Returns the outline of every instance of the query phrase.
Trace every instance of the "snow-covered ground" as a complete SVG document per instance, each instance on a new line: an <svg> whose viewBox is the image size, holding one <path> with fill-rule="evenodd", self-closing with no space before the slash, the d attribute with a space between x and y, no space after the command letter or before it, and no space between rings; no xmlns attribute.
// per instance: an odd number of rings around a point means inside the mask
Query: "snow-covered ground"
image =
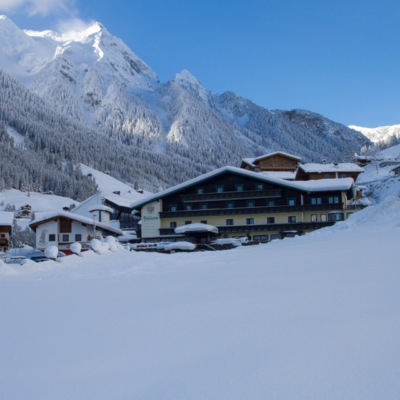
<svg viewBox="0 0 400 400"><path fill-rule="evenodd" d="M305 236L259 245L218 252L168 254L121 252L98 255L88 251L83 257L69 256L57 263L50 261L33 265L0 267L0 353L0 385L3 398L36 399L203 399L398 399L400 395L400 305L398 247L400 235L400 199L391 197L350 217L347 221Z"/></svg>
<svg viewBox="0 0 400 400"><path fill-rule="evenodd" d="M151 194L150 192L144 190L143 195L139 193L130 186L118 180L107 174L85 165L81 164L82 171L84 175L92 174L95 179L100 191L102 192L104 197L120 205L129 207L131 203L138 201ZM121 192L120 195L113 193L117 191Z"/></svg>

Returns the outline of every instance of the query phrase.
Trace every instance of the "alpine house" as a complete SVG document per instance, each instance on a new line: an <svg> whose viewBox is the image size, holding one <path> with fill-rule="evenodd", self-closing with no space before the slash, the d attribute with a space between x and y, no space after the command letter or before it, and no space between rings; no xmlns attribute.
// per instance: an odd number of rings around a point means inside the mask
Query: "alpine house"
<svg viewBox="0 0 400 400"><path fill-rule="evenodd" d="M218 227L220 237L225 238L246 236L256 240L264 241L306 233L333 224L337 221L346 219L356 208L347 202L354 197L354 180L350 178L336 179L325 179L314 181L294 182L272 177L264 174L228 166L220 168L131 204L132 209L140 212L142 217L141 236L144 241L150 242L164 240L172 241L181 240L182 235L176 233L174 228L194 223L209 224Z"/></svg>

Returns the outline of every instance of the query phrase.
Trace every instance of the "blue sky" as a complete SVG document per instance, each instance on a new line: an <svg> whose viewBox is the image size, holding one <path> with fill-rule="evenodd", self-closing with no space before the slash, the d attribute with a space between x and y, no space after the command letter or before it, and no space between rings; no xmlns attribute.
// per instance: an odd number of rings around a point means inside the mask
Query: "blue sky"
<svg viewBox="0 0 400 400"><path fill-rule="evenodd" d="M269 109L286 109L301 108L310 110L347 125L352 124L369 127L400 124L400 1L343 1L305 0L301 1L215 0L190 1L174 0L136 0L126 1L78 0L74 3L66 0L0 0L0 12L5 13L21 28L41 30L52 29L78 22L99 21L114 35L119 37L142 59L155 70L163 83L183 69L187 69L200 80L205 88L217 93L231 91Z"/></svg>

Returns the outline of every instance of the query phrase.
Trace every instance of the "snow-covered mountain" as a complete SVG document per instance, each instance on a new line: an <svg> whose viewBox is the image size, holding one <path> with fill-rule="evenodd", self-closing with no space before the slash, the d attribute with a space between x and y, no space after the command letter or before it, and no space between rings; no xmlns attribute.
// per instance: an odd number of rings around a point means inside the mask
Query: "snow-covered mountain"
<svg viewBox="0 0 400 400"><path fill-rule="evenodd" d="M242 157L258 156L272 149L289 152L302 156L304 161L320 161L323 157L329 161L338 161L357 151L369 141L364 135L312 112L302 110L282 111L270 111L259 106L230 92L219 95L206 90L198 80L185 70L177 74L165 84L160 83L156 73L124 44L122 40L111 35L102 24L96 23L84 31L61 34L53 31L38 32L21 30L7 16L0 16L0 67L24 84L30 92L39 95L56 112L130 147L138 148L153 154L163 154L170 157L201 165L208 169L228 165L238 165ZM174 178L176 182L184 176L176 176L176 171L164 171L169 180Z"/></svg>
<svg viewBox="0 0 400 400"><path fill-rule="evenodd" d="M394 136L400 138L400 125L384 126L379 127L375 128L366 128L353 125L348 127L361 133L369 139L374 143L378 143L382 141L386 141L389 138Z"/></svg>

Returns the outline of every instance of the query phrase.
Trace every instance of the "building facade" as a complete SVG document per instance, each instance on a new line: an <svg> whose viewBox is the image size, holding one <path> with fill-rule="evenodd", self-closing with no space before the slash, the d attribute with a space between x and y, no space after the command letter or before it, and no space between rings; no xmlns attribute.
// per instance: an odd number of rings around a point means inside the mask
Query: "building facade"
<svg viewBox="0 0 400 400"><path fill-rule="evenodd" d="M312 163L308 164L300 164L296 173L295 178L296 181L306 181L310 180L331 179L335 179L352 178L355 182L359 175L364 172L364 169L355 164L351 163L339 163L321 164Z"/></svg>
<svg viewBox="0 0 400 400"><path fill-rule="evenodd" d="M4 252L4 253L9 250L10 246L11 237L12 233L12 229L14 217L14 213L12 212L0 212L0 252Z"/></svg>
<svg viewBox="0 0 400 400"><path fill-rule="evenodd" d="M281 152L274 152L255 158L243 158L240 168L252 171L259 172L269 171L272 172L294 172L296 169L298 164L301 160L301 158L287 153Z"/></svg>
<svg viewBox="0 0 400 400"><path fill-rule="evenodd" d="M271 178L267 175L232 167L224 167L149 197L140 202L132 203L132 208L142 214L141 236L144 241L175 240L182 240L182 235L175 234L175 228L192 223L203 223L219 227L220 238L226 238L247 236L252 239L265 241L308 232L330 225L347 218L349 214L355 211L355 207L347 204L348 200L354 197L353 179L310 182L292 182Z"/></svg>

